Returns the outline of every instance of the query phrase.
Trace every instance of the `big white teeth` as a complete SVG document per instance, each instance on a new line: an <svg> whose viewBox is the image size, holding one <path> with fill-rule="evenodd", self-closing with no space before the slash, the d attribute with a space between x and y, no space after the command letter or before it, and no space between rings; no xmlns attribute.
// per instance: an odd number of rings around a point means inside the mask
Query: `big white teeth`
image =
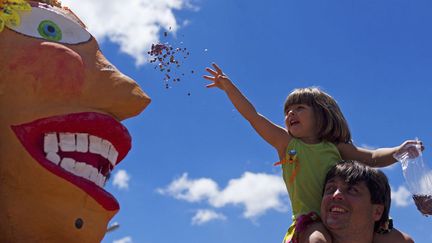
<svg viewBox="0 0 432 243"><path fill-rule="evenodd" d="M66 170L67 171L73 173L74 171L75 164L75 160L74 160L70 158L63 158L61 162L60 166Z"/></svg>
<svg viewBox="0 0 432 243"><path fill-rule="evenodd" d="M97 185L101 187L103 187L105 183L106 177L101 173L94 167L85 163L81 162L77 162L74 160L70 158L65 158L61 161L60 166L67 171L73 174L81 177L91 181Z"/></svg>
<svg viewBox="0 0 432 243"><path fill-rule="evenodd" d="M106 140L102 140L100 153L104 158L108 158L108 155L111 145L112 147L111 143Z"/></svg>
<svg viewBox="0 0 432 243"><path fill-rule="evenodd" d="M76 150L75 134L71 133L61 133L59 134L60 138L60 147L61 151L70 152L72 152Z"/></svg>
<svg viewBox="0 0 432 243"><path fill-rule="evenodd" d="M80 162L76 162L75 165L74 170L75 172L73 173L81 177L85 178L89 178L91 173L91 170L87 167L90 166L85 163Z"/></svg>
<svg viewBox="0 0 432 243"><path fill-rule="evenodd" d="M112 146L111 146L109 151L108 154L108 159L114 167L115 164L115 161L117 161L118 153L116 149Z"/></svg>
<svg viewBox="0 0 432 243"><path fill-rule="evenodd" d="M90 135L89 138L90 143L89 148L90 153L101 154L102 140L102 139L96 136Z"/></svg>
<svg viewBox="0 0 432 243"><path fill-rule="evenodd" d="M332 207L334 208L331 208L331 212L336 212L343 213L346 211L344 209L336 207Z"/></svg>
<svg viewBox="0 0 432 243"><path fill-rule="evenodd" d="M89 143L88 140L88 134L84 133L79 133L77 134L76 135L76 148L78 152L82 152L84 153L88 152Z"/></svg>
<svg viewBox="0 0 432 243"><path fill-rule="evenodd" d="M46 133L44 139L44 152L47 154L52 153L56 153L60 150L64 152L88 152L100 155L105 158L109 160L112 165L115 166L117 161L118 156L118 152L112 144L107 140L105 140L96 136L83 133L58 133L59 141L56 133ZM54 158L51 154L49 158ZM53 162L55 161L49 160ZM56 163L58 163L56 159Z"/></svg>
<svg viewBox="0 0 432 243"><path fill-rule="evenodd" d="M49 134L45 134L44 143L44 152L47 153L53 152L56 153L58 152L58 142L56 133L47 133Z"/></svg>
<svg viewBox="0 0 432 243"><path fill-rule="evenodd" d="M59 155L57 153L53 152L48 152L46 156L47 159L52 162L58 165L61 159Z"/></svg>
<svg viewBox="0 0 432 243"><path fill-rule="evenodd" d="M93 135L90 135L86 133L60 133L58 134L53 132L45 134L44 139L44 150L47 159L55 164L60 165L65 170L73 174L91 181L101 187L104 186L106 178L98 169L84 162L78 162L71 158L61 158L58 153L60 150L64 152L79 152L86 153L88 152L100 155L109 160L112 165L115 166L118 156L118 152L112 144L108 141Z"/></svg>
<svg viewBox="0 0 432 243"><path fill-rule="evenodd" d="M91 166L90 171L91 171L89 179L94 182L96 183L98 178L98 170L96 168L92 167Z"/></svg>
<svg viewBox="0 0 432 243"><path fill-rule="evenodd" d="M100 173L98 173L98 175L96 183L98 185L101 187L103 187L105 183L106 177L104 176Z"/></svg>

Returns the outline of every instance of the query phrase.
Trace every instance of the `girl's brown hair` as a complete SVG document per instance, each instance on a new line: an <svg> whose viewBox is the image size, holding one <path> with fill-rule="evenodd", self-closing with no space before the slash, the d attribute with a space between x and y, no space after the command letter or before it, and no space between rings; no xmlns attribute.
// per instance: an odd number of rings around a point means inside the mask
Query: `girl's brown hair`
<svg viewBox="0 0 432 243"><path fill-rule="evenodd" d="M312 107L315 116L318 133L317 135L319 140L323 140L337 144L340 143L351 143L351 134L347 123L336 101L329 95L316 87L309 87L305 88L301 88L293 90L286 99L284 106L284 113L286 115L292 105L300 104L304 104Z"/></svg>

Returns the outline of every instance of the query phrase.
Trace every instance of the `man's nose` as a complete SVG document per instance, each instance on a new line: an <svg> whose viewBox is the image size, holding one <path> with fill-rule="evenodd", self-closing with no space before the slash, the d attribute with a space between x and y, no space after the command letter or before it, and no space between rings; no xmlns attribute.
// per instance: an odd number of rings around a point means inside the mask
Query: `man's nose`
<svg viewBox="0 0 432 243"><path fill-rule="evenodd" d="M342 190L338 189L337 188L333 194L333 199L342 200L343 200L344 196Z"/></svg>

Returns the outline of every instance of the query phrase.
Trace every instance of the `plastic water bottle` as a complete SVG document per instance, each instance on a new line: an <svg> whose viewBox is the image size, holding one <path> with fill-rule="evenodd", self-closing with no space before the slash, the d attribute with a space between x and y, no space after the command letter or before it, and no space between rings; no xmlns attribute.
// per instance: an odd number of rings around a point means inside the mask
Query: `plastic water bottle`
<svg viewBox="0 0 432 243"><path fill-rule="evenodd" d="M409 191L413 194L413 199L418 210L425 216L432 215L432 170L430 170L424 162L421 150L420 144L415 145L413 144L408 144L402 148L400 152L393 154L394 158L401 162L404 177L406 181Z"/></svg>

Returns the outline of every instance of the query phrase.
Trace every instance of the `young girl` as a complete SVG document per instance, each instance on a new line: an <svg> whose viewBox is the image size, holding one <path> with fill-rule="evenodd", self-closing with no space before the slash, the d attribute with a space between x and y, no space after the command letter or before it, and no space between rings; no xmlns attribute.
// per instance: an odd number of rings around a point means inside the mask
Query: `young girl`
<svg viewBox="0 0 432 243"><path fill-rule="evenodd" d="M323 189L324 178L330 167L342 159L347 160L357 160L374 167L381 167L391 165L397 161L391 156L409 144L417 144L415 140L406 141L399 146L391 148L382 148L374 150L369 150L357 147L352 143L351 136L347 123L335 100L329 95L314 87L294 90L288 97L284 106L285 121L286 129L274 124L256 111L254 107L217 65L212 63L214 69L206 68L210 75L203 77L213 82L206 87L216 87L224 91L230 100L243 117L248 120L257 133L277 150L280 160L276 165L282 164L283 177L286 184L291 202L293 215L293 222L284 238L284 242L331 242L331 236L320 221L319 215ZM395 236L396 232L377 237L380 242L394 242L395 237L404 243L404 238Z"/></svg>

